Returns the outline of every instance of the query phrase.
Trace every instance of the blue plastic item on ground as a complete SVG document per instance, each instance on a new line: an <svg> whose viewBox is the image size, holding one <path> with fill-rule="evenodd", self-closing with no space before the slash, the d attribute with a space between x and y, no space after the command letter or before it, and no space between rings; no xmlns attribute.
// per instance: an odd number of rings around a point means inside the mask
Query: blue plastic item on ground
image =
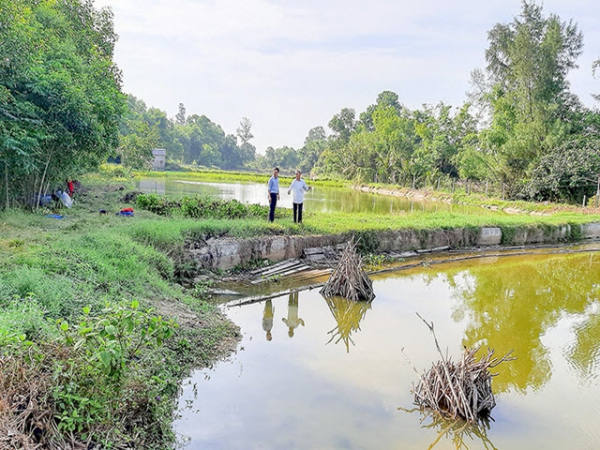
<svg viewBox="0 0 600 450"><path fill-rule="evenodd" d="M126 216L132 216L135 214L132 212L126 211L122 211L116 214L119 214L117 215Z"/></svg>
<svg viewBox="0 0 600 450"><path fill-rule="evenodd" d="M64 216L56 214L46 214L45 216L46 218L63 219Z"/></svg>
<svg viewBox="0 0 600 450"><path fill-rule="evenodd" d="M36 195L34 197L34 201L36 205L38 204L41 206L47 206L51 204L52 203L52 199L51 195L46 195L42 196Z"/></svg>

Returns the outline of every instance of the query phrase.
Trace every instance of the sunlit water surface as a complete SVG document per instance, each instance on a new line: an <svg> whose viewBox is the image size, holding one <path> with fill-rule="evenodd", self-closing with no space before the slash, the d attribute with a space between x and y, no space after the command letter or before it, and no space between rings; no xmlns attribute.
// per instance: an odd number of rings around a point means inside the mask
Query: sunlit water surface
<svg viewBox="0 0 600 450"><path fill-rule="evenodd" d="M452 263L374 277L375 299L372 303L352 303L339 299L327 301L315 290L279 297L267 302L226 309L228 316L241 327L243 338L235 355L209 369L198 371L185 383L180 402L180 419L173 424L186 449L422 449L486 448L509 449L600 449L600 368L600 252L563 255L535 255L492 258ZM493 384L497 405L492 414L494 421L480 429L452 427L432 422L431 418L400 409L412 409L411 385L419 380L411 364L421 372L440 359L429 331L415 313L434 323L439 342L456 360L465 346L471 347L481 343L494 349L499 357L513 348L517 360L501 364Z"/></svg>

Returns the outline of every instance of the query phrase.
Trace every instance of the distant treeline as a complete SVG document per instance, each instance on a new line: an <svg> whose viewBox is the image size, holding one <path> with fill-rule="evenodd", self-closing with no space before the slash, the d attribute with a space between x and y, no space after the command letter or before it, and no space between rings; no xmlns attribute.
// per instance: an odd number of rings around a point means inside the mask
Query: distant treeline
<svg viewBox="0 0 600 450"><path fill-rule="evenodd" d="M584 37L573 22L563 22L555 15L544 16L541 6L524 1L521 12L511 23L495 25L488 33L485 69L475 69L471 75L472 89L465 103L457 108L441 103L412 110L405 107L396 93L389 91L380 92L375 102L358 115L353 109L344 108L328 122L328 133L321 125L310 130L301 149L268 147L264 155L257 155L252 144L251 121L244 117L235 136L226 134L205 116L186 116L183 104L175 121L168 120L164 112L146 108L138 99L130 98L129 121L144 118L144 125L158 130L158 145L167 148L170 161L229 169L245 167L264 170L276 166L289 170L300 168L304 173L367 182L391 183L406 186L421 186L445 179L488 181L502 187L508 197L540 200L577 201L595 195L600 175L600 116L598 110L586 108L570 90L567 76L582 51ZM599 59L589 71L595 70L600 64ZM126 134L132 131L122 127Z"/></svg>
<svg viewBox="0 0 600 450"><path fill-rule="evenodd" d="M583 36L574 22L563 22L557 15L544 15L542 7L524 0L520 14L510 23L495 25L488 33L485 68L471 72L472 90L463 106L455 107L441 103L410 111L395 92L384 91L361 113L345 107L328 122L328 130L319 125L308 131L302 148L267 148L264 155L255 153L251 120L243 117L235 134L228 134L205 115L187 114L183 103L174 119L132 96L121 94L120 73L112 60L115 37L110 9L95 10L90 0L5 0L0 11L0 168L0 203L4 206L31 200L65 178L84 172L111 156L131 168L149 167L153 148L166 148L169 169L190 165L228 169L266 170L274 166L332 178L413 186L455 179L490 182L501 186L508 197L541 200L579 201L596 193L600 172L600 115L597 109L586 108L571 91L567 78L583 49ZM600 66L599 59L589 71Z"/></svg>

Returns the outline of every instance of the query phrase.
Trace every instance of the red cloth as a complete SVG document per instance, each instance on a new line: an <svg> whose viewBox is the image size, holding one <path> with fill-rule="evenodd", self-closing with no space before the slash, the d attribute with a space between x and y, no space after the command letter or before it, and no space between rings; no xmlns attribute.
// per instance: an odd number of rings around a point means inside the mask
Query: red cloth
<svg viewBox="0 0 600 450"><path fill-rule="evenodd" d="M68 188L70 196L73 196L74 190L74 185L73 181L68 181Z"/></svg>
<svg viewBox="0 0 600 450"><path fill-rule="evenodd" d="M133 208L129 207L128 208L124 208L120 211L123 212L133 212Z"/></svg>

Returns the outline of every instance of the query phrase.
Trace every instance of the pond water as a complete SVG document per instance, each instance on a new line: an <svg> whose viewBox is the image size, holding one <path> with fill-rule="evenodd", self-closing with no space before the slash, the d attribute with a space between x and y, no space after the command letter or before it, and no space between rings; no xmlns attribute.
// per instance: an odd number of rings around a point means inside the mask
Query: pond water
<svg viewBox="0 0 600 450"><path fill-rule="evenodd" d="M337 188L317 186L306 193L304 204L305 211L323 212L332 211L389 213L393 212L418 210L427 211L465 211L467 207L438 202L413 200L403 197L396 197L373 194L345 188ZM137 188L144 193L154 193L172 195L184 195L205 194L228 200L235 199L243 203L268 205L266 178L264 184L256 183L221 183L194 181L147 178L137 180ZM277 206L287 208L292 208L292 196L287 194L288 184L282 182L280 187L281 199ZM477 209L477 213L482 213L482 209Z"/></svg>
<svg viewBox="0 0 600 450"><path fill-rule="evenodd" d="M580 253L558 254L548 251L522 256L495 257L432 265L373 277L376 298L370 303L352 303L341 299L325 300L315 289L244 306L224 307L228 316L241 327L243 338L235 355L211 368L195 372L184 385L180 403L180 417L173 426L187 449L455 449L531 449L600 448L600 328L600 253L598 244L576 248ZM441 347L457 360L465 348L481 344L494 349L498 357L512 349L517 360L500 364L493 382L497 405L492 412L493 422L479 427L448 426L412 410L411 386L419 381L412 364L421 373L440 359L431 334L416 313L433 322Z"/></svg>

